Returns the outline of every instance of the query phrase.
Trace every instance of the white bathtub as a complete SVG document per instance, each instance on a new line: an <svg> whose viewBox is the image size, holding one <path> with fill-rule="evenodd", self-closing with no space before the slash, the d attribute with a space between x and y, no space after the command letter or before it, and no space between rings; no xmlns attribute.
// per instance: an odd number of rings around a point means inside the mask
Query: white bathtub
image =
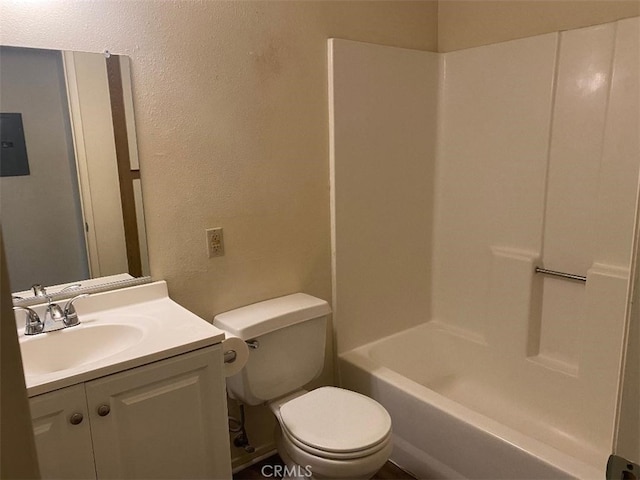
<svg viewBox="0 0 640 480"><path fill-rule="evenodd" d="M607 452L596 449L565 425L556 411L556 419L536 403L536 393L520 379L511 377L509 368L480 341L434 322L429 322L340 355L340 379L343 386L370 396L385 406L393 420L394 444L393 461L419 478L554 479L561 478L604 479Z"/></svg>

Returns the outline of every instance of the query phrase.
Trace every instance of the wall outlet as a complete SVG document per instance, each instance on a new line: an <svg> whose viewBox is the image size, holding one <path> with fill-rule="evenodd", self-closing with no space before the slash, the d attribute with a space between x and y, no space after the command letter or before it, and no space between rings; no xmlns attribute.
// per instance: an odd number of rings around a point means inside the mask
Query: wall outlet
<svg viewBox="0 0 640 480"><path fill-rule="evenodd" d="M222 256L224 255L224 251L223 230L221 226L216 228L206 229L207 246L208 256L209 258Z"/></svg>

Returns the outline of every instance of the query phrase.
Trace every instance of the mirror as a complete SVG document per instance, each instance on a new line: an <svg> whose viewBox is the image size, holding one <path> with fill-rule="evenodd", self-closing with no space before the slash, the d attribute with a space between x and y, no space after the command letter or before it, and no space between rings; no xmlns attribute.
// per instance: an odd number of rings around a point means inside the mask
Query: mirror
<svg viewBox="0 0 640 480"><path fill-rule="evenodd" d="M0 190L1 220L11 286L18 296L32 296L32 284L49 285L95 283L86 279L107 277L107 281L143 276L149 273L128 57L123 56L0 46Z"/></svg>

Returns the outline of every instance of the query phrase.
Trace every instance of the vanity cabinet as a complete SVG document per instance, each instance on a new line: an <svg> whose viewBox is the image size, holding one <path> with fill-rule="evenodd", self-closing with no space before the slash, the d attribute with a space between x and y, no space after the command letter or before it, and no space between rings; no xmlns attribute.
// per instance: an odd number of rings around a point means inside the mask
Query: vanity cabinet
<svg viewBox="0 0 640 480"><path fill-rule="evenodd" d="M122 479L145 478L212 478L219 479L231 477L225 386L221 345L213 346L31 398L32 417L42 478L115 478Z"/></svg>

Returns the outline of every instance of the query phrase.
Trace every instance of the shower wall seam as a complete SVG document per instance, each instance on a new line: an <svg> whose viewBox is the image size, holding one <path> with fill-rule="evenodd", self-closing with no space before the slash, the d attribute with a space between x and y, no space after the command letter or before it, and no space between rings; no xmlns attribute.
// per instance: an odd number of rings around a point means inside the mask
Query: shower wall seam
<svg viewBox="0 0 640 480"><path fill-rule="evenodd" d="M546 213L548 205L549 183L552 147L553 143L554 113L556 105L560 60L560 54L562 43L562 35L556 32L556 43L554 68L551 92L550 93L551 97L549 117L548 140L547 145L544 190L542 210L543 214L541 223L539 253L539 260L544 266L544 255L546 224L547 217Z"/></svg>

